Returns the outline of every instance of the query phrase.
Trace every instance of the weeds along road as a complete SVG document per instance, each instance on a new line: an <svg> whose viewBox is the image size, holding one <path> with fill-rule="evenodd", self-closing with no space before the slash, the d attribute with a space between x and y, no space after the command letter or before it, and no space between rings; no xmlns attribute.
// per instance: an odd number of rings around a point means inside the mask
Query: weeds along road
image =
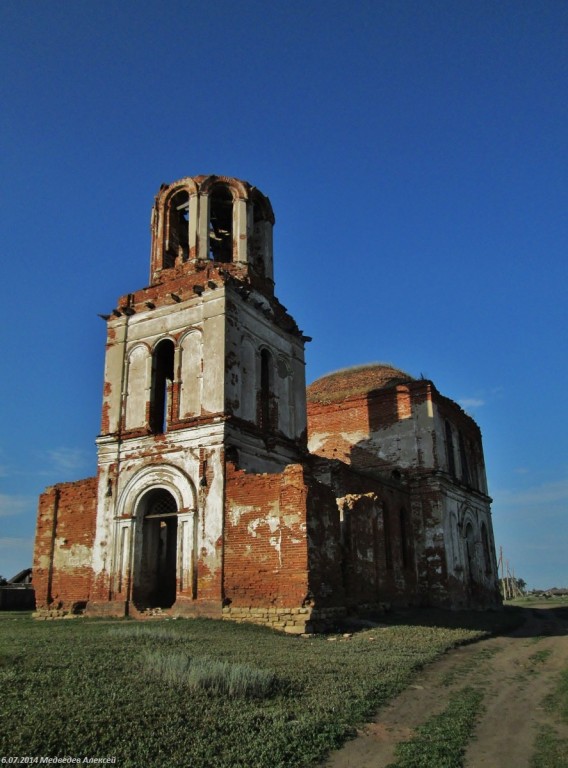
<svg viewBox="0 0 568 768"><path fill-rule="evenodd" d="M395 752L397 745L417 739L417 734L447 728L442 740L451 741L464 718L456 703L456 697L468 695L481 699L477 717L472 718L470 730L462 738L461 755L443 764L476 768L523 768L539 764L555 768L568 765L568 755L548 762L534 762L539 751L543 732L553 733L558 746L568 737L568 724L561 722L545 701L558 684L562 670L568 670L568 608L539 607L525 608L525 622L512 633L452 650L441 659L424 669L409 688L376 715L375 720L364 727L355 738L324 762L324 768L383 768L387 766L436 765L435 754L428 763L425 751L431 748L427 743L417 747L420 763L407 762Z"/></svg>

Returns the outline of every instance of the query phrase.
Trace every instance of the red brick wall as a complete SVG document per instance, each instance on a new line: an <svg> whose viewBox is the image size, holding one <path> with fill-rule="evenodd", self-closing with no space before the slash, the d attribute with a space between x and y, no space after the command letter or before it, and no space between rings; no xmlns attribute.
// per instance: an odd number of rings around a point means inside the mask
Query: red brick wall
<svg viewBox="0 0 568 768"><path fill-rule="evenodd" d="M70 610L74 603L88 601L92 572L90 560L96 521L97 478L93 477L75 482L63 483L50 487L40 496L39 503L34 555L33 580L36 596L36 606L38 610L51 608L55 609Z"/></svg>
<svg viewBox="0 0 568 768"><path fill-rule="evenodd" d="M310 595L316 609L344 605L344 588L342 574L342 553L339 514L335 495L331 489L312 480L308 511L308 531L310 575L309 579Z"/></svg>
<svg viewBox="0 0 568 768"><path fill-rule="evenodd" d="M342 587L345 591L345 603L351 606L366 603L376 602L402 605L421 602L422 598L417 593L417 566L420 552L415 543L420 540L422 533L420 518L416 519L411 501L412 497L405 478L388 482L359 473L347 465L334 462L328 480L337 498L352 497L343 524L343 558ZM403 559L400 509L405 509L407 513L407 563ZM316 463L318 476L325 476L325 463ZM371 493L377 498L375 502L365 499ZM383 511L377 516L373 508L378 506ZM358 495L362 496L361 500L354 499Z"/></svg>
<svg viewBox="0 0 568 768"><path fill-rule="evenodd" d="M328 435L320 446L314 451L319 455L351 463L351 456L352 444L340 435L344 432L362 432L368 435L369 431L369 410L366 396L351 399L342 403L321 404L308 402L307 410L309 439L321 435Z"/></svg>
<svg viewBox="0 0 568 768"><path fill-rule="evenodd" d="M337 402L321 402L308 399L307 413L308 417L308 434L312 451L318 455L343 461L363 470L379 470L397 466L401 459L397 456L396 437L391 428L400 429L400 438L418 429L416 423L411 420L414 409L429 398L432 385L429 381L420 380L351 396ZM417 467L422 465L421 451L419 447L413 457L408 456ZM377 454L376 444L384 441L386 453L382 459ZM372 439L373 445L367 443Z"/></svg>
<svg viewBox="0 0 568 768"><path fill-rule="evenodd" d="M300 465L290 465L280 474L251 474L237 470L228 462L226 483L224 560L224 600L234 606L259 606L290 607L301 606L308 592L308 576L306 514L307 487L304 478L304 468Z"/></svg>

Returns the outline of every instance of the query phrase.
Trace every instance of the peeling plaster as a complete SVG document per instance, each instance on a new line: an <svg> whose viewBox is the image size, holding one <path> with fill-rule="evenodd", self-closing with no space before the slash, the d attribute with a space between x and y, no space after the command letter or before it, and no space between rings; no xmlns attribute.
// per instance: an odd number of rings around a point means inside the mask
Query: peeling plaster
<svg viewBox="0 0 568 768"><path fill-rule="evenodd" d="M229 514L231 523L235 528L239 525L241 517L248 514L253 513L258 513L262 510L257 506L249 505L241 505L233 504L230 509Z"/></svg>
<svg viewBox="0 0 568 768"><path fill-rule="evenodd" d="M90 567L92 553L91 548L84 545L74 544L69 548L66 547L66 540L58 537L55 541L55 555L54 559L57 566L61 570L78 568L83 567Z"/></svg>

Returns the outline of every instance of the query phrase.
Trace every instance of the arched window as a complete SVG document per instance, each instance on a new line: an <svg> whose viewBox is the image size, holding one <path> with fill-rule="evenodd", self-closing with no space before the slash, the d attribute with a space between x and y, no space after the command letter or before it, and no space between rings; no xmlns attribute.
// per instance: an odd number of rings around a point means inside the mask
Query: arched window
<svg viewBox="0 0 568 768"><path fill-rule="evenodd" d="M448 469L451 475L455 477L456 473L455 457L454 448L452 428L450 423L447 419L445 422L446 448L448 465Z"/></svg>
<svg viewBox="0 0 568 768"><path fill-rule="evenodd" d="M187 261L189 257L189 193L185 190L181 190L173 195L169 202L168 210L166 238L165 243L163 261L163 268L169 268L174 266L177 260L179 262Z"/></svg>
<svg viewBox="0 0 568 768"><path fill-rule="evenodd" d="M174 377L174 345L171 340L167 339L160 342L155 349L152 361L152 377L150 397L150 413L149 422L150 430L155 434L162 434L167 430L168 413L171 397L168 397Z"/></svg>
<svg viewBox="0 0 568 768"><path fill-rule="evenodd" d="M210 197L209 240L209 260L227 263L233 262L233 198L230 190L224 186L215 186Z"/></svg>
<svg viewBox="0 0 568 768"><path fill-rule="evenodd" d="M260 359L261 364L260 368L259 419L259 425L262 431L267 432L271 429L272 403L273 380L274 376L272 354L266 349L262 349Z"/></svg>

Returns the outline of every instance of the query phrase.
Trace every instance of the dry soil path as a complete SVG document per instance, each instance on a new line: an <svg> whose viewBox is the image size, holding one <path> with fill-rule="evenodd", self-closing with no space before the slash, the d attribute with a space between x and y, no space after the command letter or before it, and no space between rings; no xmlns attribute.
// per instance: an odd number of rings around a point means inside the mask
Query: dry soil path
<svg viewBox="0 0 568 768"><path fill-rule="evenodd" d="M445 709L452 693L468 685L476 686L484 692L484 711L465 755L464 766L468 768L528 768L538 727L552 722L560 736L568 738L568 728L562 728L542 706L543 700L555 685L560 670L568 667L568 622L565 611L555 611L545 608L530 608L524 625L511 634L493 638L453 650L421 672L413 684L387 706L350 741L324 763L324 768L384 768L395 760L394 749L399 742L411 738L415 729L431 716Z"/></svg>

